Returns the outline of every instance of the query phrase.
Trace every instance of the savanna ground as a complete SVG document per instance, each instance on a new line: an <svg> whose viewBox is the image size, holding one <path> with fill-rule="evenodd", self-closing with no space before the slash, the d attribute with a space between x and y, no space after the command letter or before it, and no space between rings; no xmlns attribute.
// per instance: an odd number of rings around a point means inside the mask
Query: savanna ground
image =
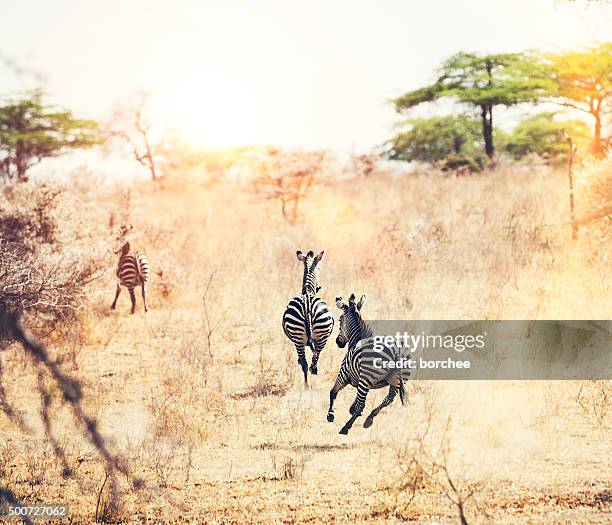
<svg viewBox="0 0 612 525"><path fill-rule="evenodd" d="M309 390L304 387L294 350L282 333L280 322L286 303L300 291L302 272L295 250L324 250L321 297L335 310L334 297L367 294L364 317L386 319L605 319L611 317L610 225L604 222L585 228L573 242L567 209L567 175L563 169L512 166L465 178L423 173L399 176L386 172L319 183L303 202L299 220L293 224L282 218L279 202L263 199L232 182L186 178L121 187L74 182L65 192L65 234L71 236L73 222L85 223L85 249L99 251L107 271L87 287L88 297L69 333L45 339L50 352L64 370L83 381L85 410L96 418L107 443L127 470L117 474L119 497L115 508L99 452L86 440L52 379L45 382L52 413L52 431L75 475L62 477L62 466L44 432L37 389L37 367L16 343L1 351L5 396L22 412L29 434L0 413L0 483L24 502L68 503L72 521L252 523L257 522L386 522L457 523L461 504L468 523L609 523L612 519L611 386L606 382L416 382L408 384L410 403L403 407L396 400L366 431L361 417L347 437L338 434L355 393L349 387L338 395L335 424L325 422L329 393L343 355L331 338ZM116 312L108 309L113 297L115 258L103 249L113 248L111 224L133 223L135 244L149 255L153 276L149 294L150 312L129 316L129 299L123 291ZM381 401L383 391L369 395L366 410Z"/></svg>

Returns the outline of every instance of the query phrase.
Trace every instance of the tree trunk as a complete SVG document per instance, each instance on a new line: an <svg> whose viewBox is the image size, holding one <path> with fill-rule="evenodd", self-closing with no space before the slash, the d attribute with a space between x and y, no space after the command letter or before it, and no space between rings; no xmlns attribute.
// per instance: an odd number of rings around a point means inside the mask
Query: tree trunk
<svg viewBox="0 0 612 525"><path fill-rule="evenodd" d="M572 139L566 132L565 136L568 143L568 172L569 194L570 218L572 229L572 240L576 240L578 233L578 226L575 215L575 203L573 179L574 154L576 149Z"/></svg>
<svg viewBox="0 0 612 525"><path fill-rule="evenodd" d="M481 111L483 130L483 135L485 146L485 151L488 156L491 160L494 156L493 129L493 120L492 105L481 105Z"/></svg>
<svg viewBox="0 0 612 525"><path fill-rule="evenodd" d="M18 140L15 155L16 178L18 182L27 182L28 178L26 173L27 171L27 160L23 151L23 142Z"/></svg>
<svg viewBox="0 0 612 525"><path fill-rule="evenodd" d="M155 163L153 159L153 157L149 150L146 151L148 151L147 156L147 158L151 175L154 182L157 181L157 176Z"/></svg>
<svg viewBox="0 0 612 525"><path fill-rule="evenodd" d="M603 157L603 150L601 136L601 130L602 126L601 117L601 112L597 111L599 112L594 113L595 120L594 135L592 146L592 153L596 156Z"/></svg>
<svg viewBox="0 0 612 525"><path fill-rule="evenodd" d="M455 138L454 136L454 150L455 154L459 155L461 152L461 150L463 142L461 138L456 136Z"/></svg>
<svg viewBox="0 0 612 525"><path fill-rule="evenodd" d="M18 182L27 182L28 178L26 174L26 168L24 164L21 160L22 159L17 159L16 166L17 171L16 173Z"/></svg>

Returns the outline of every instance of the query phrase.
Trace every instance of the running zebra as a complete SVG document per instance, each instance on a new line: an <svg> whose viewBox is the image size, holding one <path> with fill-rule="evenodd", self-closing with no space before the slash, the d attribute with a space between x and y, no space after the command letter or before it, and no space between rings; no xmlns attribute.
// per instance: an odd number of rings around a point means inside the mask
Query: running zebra
<svg viewBox="0 0 612 525"><path fill-rule="evenodd" d="M298 363L301 367L304 375L305 384L308 385L308 365L305 353L305 346L310 346L312 353L312 361L310 367L310 371L313 375L317 375L317 365L320 353L324 348L327 341L332 332L334 324L333 315L323 300L315 295L320 289L320 274L318 265L324 254L324 250L316 256L313 251L309 251L305 256L299 249L296 253L299 261L303 263L304 269L301 295L294 297L289 303L283 316L282 323L284 332L295 346L298 356Z"/></svg>
<svg viewBox="0 0 612 525"><path fill-rule="evenodd" d="M338 347L344 348L348 341L348 350L343 360L334 386L330 392L330 403L327 420L332 423L334 419L333 405L339 391L349 384L357 389L357 395L349 410L351 416L339 433L347 435L354 422L362 413L369 390L389 386L389 391L383 402L370 413L363 424L364 428L368 428L373 424L373 420L383 408L391 404L398 392L404 405L405 389L402 375L409 375L409 372L402 372L402 368L392 368L383 366L391 361L397 361L401 358L398 348L394 345L389 345L383 342L375 342L370 326L362 320L360 312L366 297L362 296L359 302L355 304L355 295L351 294L348 305L344 303L341 297L336 298L336 304L343 312L340 318L339 334L336 340Z"/></svg>
<svg viewBox="0 0 612 525"><path fill-rule="evenodd" d="M145 312L148 311L146 300L146 288L149 278L149 263L144 253L140 252L132 252L130 244L127 238L127 234L133 228L122 225L119 230L116 240L120 247L113 252L120 255L116 271L117 281L116 294L113 302L111 306L112 311L116 308L116 304L121 291L121 286L127 288L130 296L131 304L131 314L135 313L136 300L134 290L137 286L141 287L142 298Z"/></svg>

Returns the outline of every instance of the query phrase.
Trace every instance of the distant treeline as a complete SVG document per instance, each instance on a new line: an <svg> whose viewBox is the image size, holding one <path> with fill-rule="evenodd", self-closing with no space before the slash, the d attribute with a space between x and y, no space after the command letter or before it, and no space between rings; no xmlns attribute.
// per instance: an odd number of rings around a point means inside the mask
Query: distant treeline
<svg viewBox="0 0 612 525"><path fill-rule="evenodd" d="M568 145L561 132L565 131L584 149L597 156L601 156L610 143L610 137L604 137L605 119L612 113L612 43L608 42L589 49L559 53L530 52L483 55L461 52L453 56L441 65L432 84L406 93L392 101L396 109L401 115L422 104L445 98L451 98L461 103L465 110L459 114L407 120L402 123L405 127L386 144L385 154L389 159L425 161L439 165L444 169L465 168L478 171L501 151L517 159L533 154L549 160L557 159L565 155ZM509 107L525 104L532 110L510 133L505 133L495 125L494 114L499 106ZM563 119L557 111L533 112L533 108L542 103L552 103L569 112ZM578 119L579 115L587 116L586 120Z"/></svg>

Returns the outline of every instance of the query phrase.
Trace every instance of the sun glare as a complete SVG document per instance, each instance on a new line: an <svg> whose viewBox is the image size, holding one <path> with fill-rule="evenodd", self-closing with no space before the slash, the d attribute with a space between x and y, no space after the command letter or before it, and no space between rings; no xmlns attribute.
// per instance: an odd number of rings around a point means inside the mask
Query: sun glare
<svg viewBox="0 0 612 525"><path fill-rule="evenodd" d="M259 139L255 122L255 101L237 80L229 77L222 71L209 71L191 74L180 85L168 86L159 94L159 111L186 140L194 145L209 148L229 147L257 143Z"/></svg>
<svg viewBox="0 0 612 525"><path fill-rule="evenodd" d="M154 95L156 112L160 120L178 132L187 141L196 146L211 149L257 143L263 139L258 135L257 116L257 100L258 94L251 89L246 81L249 72L237 67L237 59L227 50L213 54L204 54L185 41L178 38L159 50L157 72L152 79L150 90Z"/></svg>

